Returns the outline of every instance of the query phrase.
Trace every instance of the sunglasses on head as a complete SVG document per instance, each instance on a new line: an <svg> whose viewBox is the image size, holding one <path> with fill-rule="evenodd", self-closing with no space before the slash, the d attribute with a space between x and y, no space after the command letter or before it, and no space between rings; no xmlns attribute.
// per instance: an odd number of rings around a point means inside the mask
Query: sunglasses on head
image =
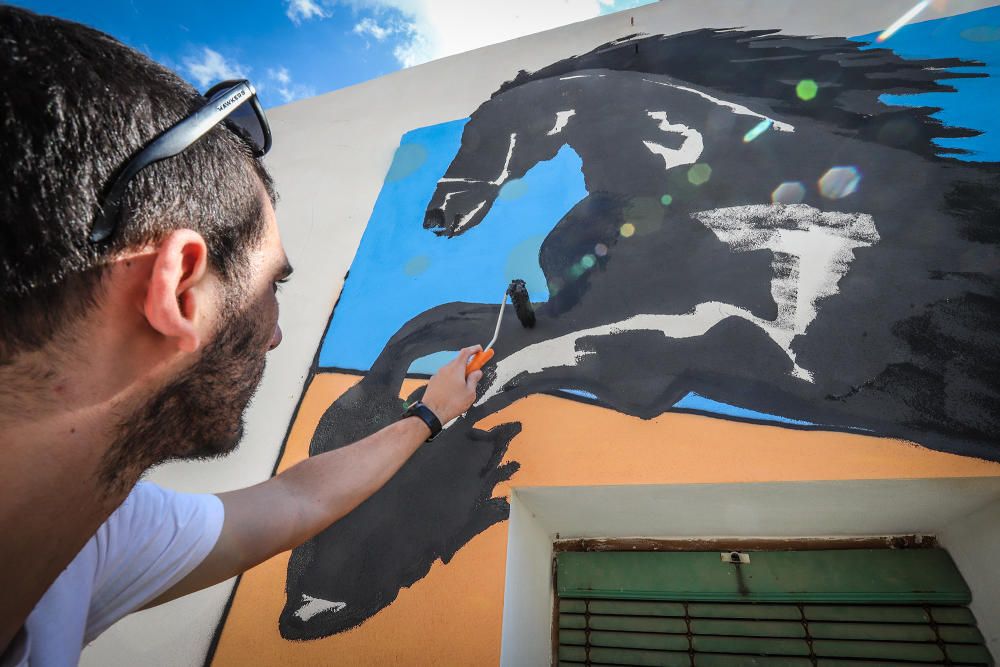
<svg viewBox="0 0 1000 667"><path fill-rule="evenodd" d="M124 165L102 199L100 212L89 237L90 242L97 243L108 240L118 228L122 203L129 183L143 169L159 161L179 154L190 147L219 123L223 122L246 143L255 157L260 157L267 153L272 145L270 129L254 88L247 80L228 80L215 85L205 93L208 103L164 132L144 147Z"/></svg>

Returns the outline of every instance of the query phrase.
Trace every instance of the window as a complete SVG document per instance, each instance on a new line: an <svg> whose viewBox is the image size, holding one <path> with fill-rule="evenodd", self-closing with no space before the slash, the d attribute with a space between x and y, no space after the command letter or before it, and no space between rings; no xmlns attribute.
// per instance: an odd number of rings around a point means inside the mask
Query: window
<svg viewBox="0 0 1000 667"><path fill-rule="evenodd" d="M557 627L556 665L678 665L704 667L748 665L801 666L853 666L936 664L993 665L972 613L966 607L972 595L947 552L938 548L916 549L846 549L742 552L563 552L556 555Z"/></svg>

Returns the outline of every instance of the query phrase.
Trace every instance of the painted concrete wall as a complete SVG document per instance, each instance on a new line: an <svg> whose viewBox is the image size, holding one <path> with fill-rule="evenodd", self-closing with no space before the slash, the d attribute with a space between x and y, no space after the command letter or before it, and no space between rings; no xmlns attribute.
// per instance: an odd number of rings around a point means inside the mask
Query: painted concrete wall
<svg viewBox="0 0 1000 667"><path fill-rule="evenodd" d="M938 535L944 547L949 550L975 594L971 606L995 655L1000 627L995 591L1000 590L993 559L998 552L997 510L1000 499L1000 478L885 479L773 483L641 485L588 487L531 487L514 490L509 532L501 664L510 666L546 664L551 648L550 624L552 599L551 561L554 540L581 537L627 538L638 535L677 539L718 538L847 538L869 535Z"/></svg>
<svg viewBox="0 0 1000 667"><path fill-rule="evenodd" d="M1000 501L995 500L975 510L965 513L942 527L939 533L942 545L949 550L971 589L980 593L974 597L970 608L981 622L984 636L993 655L1000 655L1000 594L1000 570L996 562L1000 549Z"/></svg>
<svg viewBox="0 0 1000 667"><path fill-rule="evenodd" d="M151 473L153 480L182 490L223 491L260 481L270 474L277 459L282 469L306 456L316 427L327 407L357 381L356 374L314 374L310 366L325 336L327 322L404 133L467 117L520 69L533 71L632 33L668 34L708 27L782 28L786 33L855 36L879 30L910 7L908 0L879 3L717 2L663 2L628 13L610 16L431 63L341 91L277 109L270 114L276 140L269 162L283 197L277 213L297 276L283 293L282 323L286 342L272 355L261 391L248 416L247 438L238 454L219 462L169 465ZM546 396L533 396L484 421L481 428L518 420L523 434L513 441L506 459L520 462L521 471L493 491L498 498L521 486L887 478L979 477L1000 474L995 465L874 438L750 425L692 415L668 414L649 421L630 419L597 406ZM215 654L215 664L244 664L249 655L290 664L323 662L329 655L350 656L355 664L416 663L415 656L455 664L440 637L474 628L482 640L463 647L470 662L491 663L499 658L507 526L502 521L481 533L445 564L435 561L428 574L355 631L309 642L288 642L278 637L277 620L283 606L287 555L276 558L245 577ZM84 664L199 664L203 659L232 586L227 584L127 619L86 650ZM642 449L622 458L597 445L624 433ZM948 5L947 14L989 6L990 1ZM470 607L450 618L440 612L455 605L457 595ZM670 451L653 449L668 431L673 439ZM554 409L568 428L553 430L550 417ZM845 455L827 456L831 444L847 448ZM564 466L567 450L576 452L572 466ZM404 395L421 383L407 379ZM311 389L296 410L306 382ZM285 449L279 450L294 419Z"/></svg>

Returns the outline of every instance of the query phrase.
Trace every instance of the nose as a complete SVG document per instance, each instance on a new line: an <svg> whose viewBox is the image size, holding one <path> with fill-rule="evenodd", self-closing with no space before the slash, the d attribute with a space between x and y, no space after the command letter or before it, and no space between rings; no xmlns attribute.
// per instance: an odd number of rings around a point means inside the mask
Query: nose
<svg viewBox="0 0 1000 667"><path fill-rule="evenodd" d="M269 351L275 349L281 343L283 336L281 328L279 324L276 324L269 346Z"/></svg>

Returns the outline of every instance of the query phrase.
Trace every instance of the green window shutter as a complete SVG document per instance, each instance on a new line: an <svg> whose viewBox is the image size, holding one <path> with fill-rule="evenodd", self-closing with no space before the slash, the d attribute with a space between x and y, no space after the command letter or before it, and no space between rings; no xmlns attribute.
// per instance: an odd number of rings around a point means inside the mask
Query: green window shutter
<svg viewBox="0 0 1000 667"><path fill-rule="evenodd" d="M724 561L719 552L566 552L557 554L558 644L557 665L684 665L688 666L771 665L815 665L844 666L941 664L994 665L968 605L972 595L947 553L940 549L887 550L862 549L751 553L749 563Z"/></svg>

